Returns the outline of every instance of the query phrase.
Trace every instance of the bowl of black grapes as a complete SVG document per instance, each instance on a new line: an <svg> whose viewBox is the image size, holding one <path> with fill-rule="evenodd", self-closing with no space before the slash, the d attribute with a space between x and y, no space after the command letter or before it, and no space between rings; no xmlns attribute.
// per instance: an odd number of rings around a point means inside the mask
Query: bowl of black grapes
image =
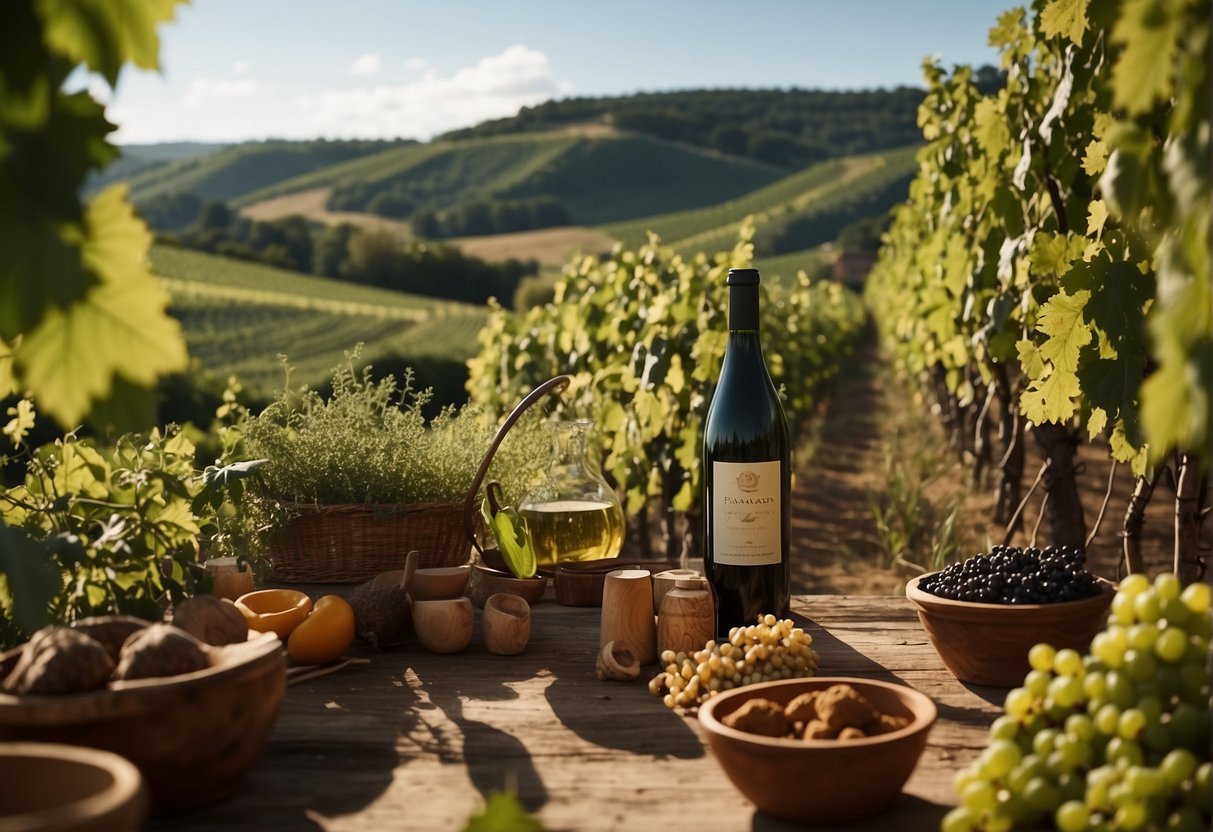
<svg viewBox="0 0 1213 832"><path fill-rule="evenodd" d="M996 546L988 553L977 554L942 570L917 577L907 584L906 594L918 613L919 620L946 667L961 681L979 685L1012 687L1020 684L1029 669L1027 654L1033 645L1042 642L1086 652L1094 635L1103 627L1116 586L1086 570L1083 550L1066 546L1044 548Z"/></svg>

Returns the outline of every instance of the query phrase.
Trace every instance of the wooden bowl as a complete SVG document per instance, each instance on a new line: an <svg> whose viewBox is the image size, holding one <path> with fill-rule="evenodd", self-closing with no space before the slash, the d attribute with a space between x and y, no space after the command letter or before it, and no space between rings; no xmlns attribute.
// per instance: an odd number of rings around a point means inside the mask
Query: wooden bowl
<svg viewBox="0 0 1213 832"><path fill-rule="evenodd" d="M151 792L153 814L165 814L196 808L225 798L235 790L243 774L259 758L273 730L286 689L286 658L278 637L272 633L252 633L248 641L215 649L213 666L189 674L110 683L107 689L70 695L0 695L0 742L47 742L86 746L114 752L133 762L141 771Z"/></svg>
<svg viewBox="0 0 1213 832"><path fill-rule="evenodd" d="M763 813L795 823L816 825L845 823L878 814L897 797L916 765L936 717L936 706L928 697L908 687L878 681L843 677L822 677L774 681L736 688L709 699L698 711L698 719L707 732L708 744L728 778ZM909 726L886 734L852 740L807 740L761 736L725 726L722 720L750 699L764 698L785 706L800 693L825 689L841 682L852 686L883 713L911 718Z"/></svg>
<svg viewBox="0 0 1213 832"><path fill-rule="evenodd" d="M1073 648L1081 653L1087 650L1094 635L1103 627L1115 590L1111 583L1100 580L1101 594L1080 600L1050 604L1029 604L1015 605L958 601L944 598L922 590L919 585L929 574L912 579L906 586L906 596L916 608L920 622L946 667L961 681L987 686L1012 687L1021 684L1029 668L1027 654L1034 644L1046 642L1057 648Z"/></svg>
<svg viewBox="0 0 1213 832"><path fill-rule="evenodd" d="M235 601L237 609L244 615L250 629L260 632L274 632L284 643L295 628L307 618L313 607L312 599L306 593L296 590L279 588L258 590L241 596Z"/></svg>
<svg viewBox="0 0 1213 832"><path fill-rule="evenodd" d="M619 569L644 569L652 575L667 570L669 563L663 560L624 560L609 558L588 561L557 563L554 579L556 601L562 605L571 606L600 607L602 602L606 574Z"/></svg>
<svg viewBox="0 0 1213 832"><path fill-rule="evenodd" d="M520 596L531 604L538 603L544 596L549 580L541 575L531 578L518 578L511 574L493 569L481 564L473 564L470 582L469 594L476 606L483 607L488 598L497 593L507 593Z"/></svg>
<svg viewBox="0 0 1213 832"><path fill-rule="evenodd" d="M469 582L472 567L468 564L458 566L417 569L408 585L408 594L413 601L421 601L456 598L463 595Z"/></svg>
<svg viewBox="0 0 1213 832"><path fill-rule="evenodd" d="M0 791L0 830L19 830L23 832L83 832L87 830L121 832L138 830L147 814L148 796L138 769L126 759L110 752L75 746L41 743L13 743L0 745L0 781L5 785Z"/></svg>

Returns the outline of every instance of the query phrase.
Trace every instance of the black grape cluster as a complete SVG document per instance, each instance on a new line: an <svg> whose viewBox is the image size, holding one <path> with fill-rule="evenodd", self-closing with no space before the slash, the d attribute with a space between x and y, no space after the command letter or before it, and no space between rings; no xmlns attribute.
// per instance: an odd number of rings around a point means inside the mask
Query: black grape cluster
<svg viewBox="0 0 1213 832"><path fill-rule="evenodd" d="M989 554L978 554L927 577L920 582L920 589L937 596L962 601L1007 604L1045 604L1076 600L1096 595L1100 590L1094 575L1085 569L1085 553L1081 548L1066 546L1049 546L1044 549L994 546Z"/></svg>

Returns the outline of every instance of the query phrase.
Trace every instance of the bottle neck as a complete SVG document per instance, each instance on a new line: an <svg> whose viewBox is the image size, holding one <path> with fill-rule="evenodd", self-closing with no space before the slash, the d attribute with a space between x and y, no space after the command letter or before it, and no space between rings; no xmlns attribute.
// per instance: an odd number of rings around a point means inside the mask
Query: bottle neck
<svg viewBox="0 0 1213 832"><path fill-rule="evenodd" d="M729 332L742 331L757 332L759 328L759 300L758 285L730 285L729 290Z"/></svg>

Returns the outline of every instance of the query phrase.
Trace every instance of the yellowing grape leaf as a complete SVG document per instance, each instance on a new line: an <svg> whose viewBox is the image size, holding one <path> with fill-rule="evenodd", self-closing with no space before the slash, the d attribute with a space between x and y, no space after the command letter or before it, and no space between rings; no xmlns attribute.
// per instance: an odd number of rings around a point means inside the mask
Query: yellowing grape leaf
<svg viewBox="0 0 1213 832"><path fill-rule="evenodd" d="M74 63L83 62L89 69L102 75L113 87L123 63L128 61L144 69L158 69L159 37L156 31L156 25L173 19L176 7L181 0L36 0L36 9L43 22L45 40L48 46Z"/></svg>
<svg viewBox="0 0 1213 832"><path fill-rule="evenodd" d="M151 387L161 375L186 369L188 358L179 322L167 315L168 295L144 262L150 237L144 224L134 216L121 187L112 187L95 198L85 214L85 237L81 257L87 271L98 280L82 299L64 308L52 307L18 349L16 359L22 378L27 380L41 409L66 426L76 426L88 413L93 402L108 397L115 373L140 387Z"/></svg>
<svg viewBox="0 0 1213 832"><path fill-rule="evenodd" d="M1107 145L1101 140L1093 140L1087 145L1082 164L1084 171L1090 176L1097 176L1103 171L1107 164L1108 152Z"/></svg>
<svg viewBox="0 0 1213 832"><path fill-rule="evenodd" d="M1109 214L1106 203L1102 200L1093 200L1088 207L1088 222L1087 235L1097 239L1101 236Z"/></svg>
<svg viewBox="0 0 1213 832"><path fill-rule="evenodd" d="M1040 23L1043 33L1049 37L1060 35L1067 37L1076 44L1081 44L1083 35L1088 25L1086 13L1089 0L1054 0L1046 6L1041 14Z"/></svg>
<svg viewBox="0 0 1213 832"><path fill-rule="evenodd" d="M1106 427L1107 423L1107 412L1101 408L1093 408L1087 420L1088 439L1094 440L1101 434Z"/></svg>
<svg viewBox="0 0 1213 832"><path fill-rule="evenodd" d="M1073 373L1055 367L1043 381L1033 382L1021 397L1021 409L1024 415L1031 423L1039 425L1051 422L1063 422L1069 420L1074 414L1076 410L1074 399L1081 395L1081 388L1078 377Z"/></svg>
<svg viewBox="0 0 1213 832"><path fill-rule="evenodd" d="M1077 367L1080 349L1091 340L1092 331L1083 318L1083 310L1090 296L1090 291L1082 290L1070 296L1063 291L1057 293L1043 305L1037 324L1037 330L1050 337L1040 346L1041 357L1053 363L1055 369L1064 371L1072 375Z"/></svg>
<svg viewBox="0 0 1213 832"><path fill-rule="evenodd" d="M1112 33L1112 41L1125 47L1112 70L1112 87L1114 104L1127 110L1130 115L1143 114L1157 102L1171 98L1174 79L1174 61L1172 55L1183 32L1183 17L1175 2L1160 3L1156 0L1127 0Z"/></svg>

